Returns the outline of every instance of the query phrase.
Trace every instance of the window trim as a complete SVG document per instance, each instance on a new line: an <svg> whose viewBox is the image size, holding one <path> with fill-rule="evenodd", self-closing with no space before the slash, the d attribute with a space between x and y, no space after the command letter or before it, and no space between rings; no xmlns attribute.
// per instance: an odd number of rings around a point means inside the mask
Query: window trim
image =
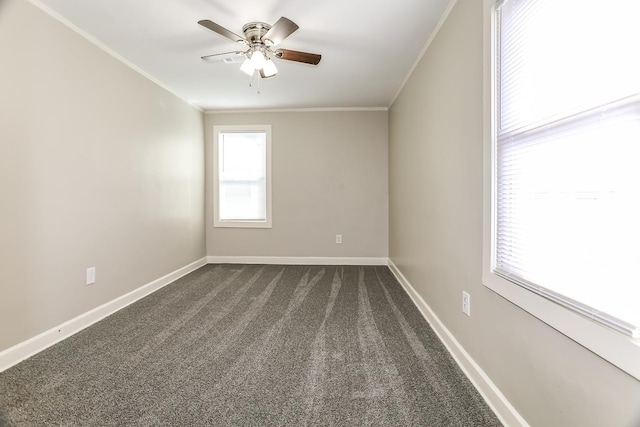
<svg viewBox="0 0 640 427"><path fill-rule="evenodd" d="M495 220L495 195L496 137L495 132L496 110L496 69L495 65L496 53L495 49L496 33L496 8L504 1L500 0L484 0L484 24L483 57L484 71L483 76L484 91L483 113L484 118L483 159L483 251L482 282L485 286L561 333L588 349L640 381L640 339L634 339L564 307L499 276L493 272L493 261L495 257L494 230Z"/></svg>
<svg viewBox="0 0 640 427"><path fill-rule="evenodd" d="M212 193L213 197L213 226L217 228L272 228L272 194L271 171L272 162L271 145L271 125L215 125L213 129L214 134L212 146L213 158L213 189ZM230 133L233 132L264 132L266 137L266 221L253 221L219 220L219 185L218 162L218 142L220 133Z"/></svg>

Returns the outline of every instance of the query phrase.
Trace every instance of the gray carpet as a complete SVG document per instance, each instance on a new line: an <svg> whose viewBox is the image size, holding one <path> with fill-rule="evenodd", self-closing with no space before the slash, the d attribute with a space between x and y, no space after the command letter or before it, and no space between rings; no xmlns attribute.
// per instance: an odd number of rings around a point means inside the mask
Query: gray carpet
<svg viewBox="0 0 640 427"><path fill-rule="evenodd" d="M387 267L208 265L0 374L0 425L17 426L169 425L174 426L306 426L497 426L501 424L447 352Z"/></svg>

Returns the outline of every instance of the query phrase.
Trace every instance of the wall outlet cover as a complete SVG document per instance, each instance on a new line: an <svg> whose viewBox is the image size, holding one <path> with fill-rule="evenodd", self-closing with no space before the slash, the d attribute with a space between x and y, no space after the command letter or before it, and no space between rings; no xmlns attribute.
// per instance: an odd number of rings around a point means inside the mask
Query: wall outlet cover
<svg viewBox="0 0 640 427"><path fill-rule="evenodd" d="M95 267L91 267L86 269L86 285L90 285L95 283L96 279L95 280L96 271Z"/></svg>
<svg viewBox="0 0 640 427"><path fill-rule="evenodd" d="M465 315L470 316L470 294L464 291L462 293L462 310Z"/></svg>

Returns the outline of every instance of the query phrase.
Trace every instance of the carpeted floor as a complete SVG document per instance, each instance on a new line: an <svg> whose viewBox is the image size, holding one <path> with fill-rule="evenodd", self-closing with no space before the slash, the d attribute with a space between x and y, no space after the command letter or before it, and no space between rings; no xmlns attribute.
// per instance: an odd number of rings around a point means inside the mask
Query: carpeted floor
<svg viewBox="0 0 640 427"><path fill-rule="evenodd" d="M130 426L203 426L364 426L500 426L499 421L463 374L387 267L208 265L0 374L0 425L19 426Z"/></svg>

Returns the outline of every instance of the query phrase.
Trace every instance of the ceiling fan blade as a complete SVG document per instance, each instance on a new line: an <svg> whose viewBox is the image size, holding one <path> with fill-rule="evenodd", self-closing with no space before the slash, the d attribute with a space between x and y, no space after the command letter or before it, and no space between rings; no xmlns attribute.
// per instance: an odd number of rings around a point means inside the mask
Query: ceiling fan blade
<svg viewBox="0 0 640 427"><path fill-rule="evenodd" d="M209 20L199 20L198 24L214 32L235 42L241 42L246 44L247 43L244 37L238 35L215 23Z"/></svg>
<svg viewBox="0 0 640 427"><path fill-rule="evenodd" d="M279 49L274 52L276 58L287 60L305 63L309 64L316 65L320 62L321 58L321 54L316 54L284 49Z"/></svg>
<svg viewBox="0 0 640 427"><path fill-rule="evenodd" d="M228 52L203 56L202 55L201 59L208 62L216 62L235 63L243 62L246 57L246 52L240 51L235 51L233 52Z"/></svg>
<svg viewBox="0 0 640 427"><path fill-rule="evenodd" d="M261 39L264 43L267 39L271 42L271 46L276 46L300 27L292 21L285 17L281 17L270 29Z"/></svg>

